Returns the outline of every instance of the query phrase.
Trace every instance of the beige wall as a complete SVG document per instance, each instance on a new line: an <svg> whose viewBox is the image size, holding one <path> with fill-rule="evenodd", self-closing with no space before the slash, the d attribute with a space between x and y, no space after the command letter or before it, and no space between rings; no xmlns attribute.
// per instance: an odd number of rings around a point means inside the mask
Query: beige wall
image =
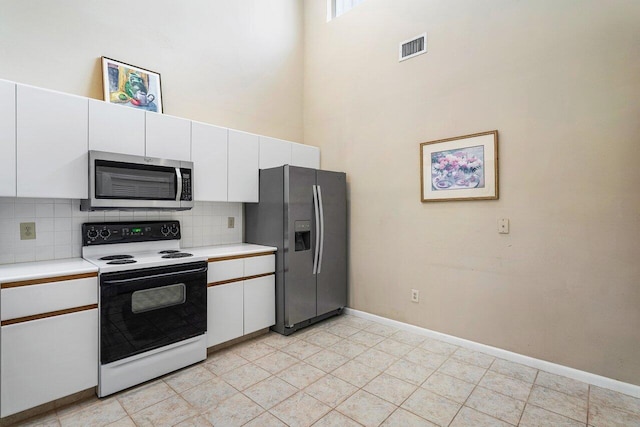
<svg viewBox="0 0 640 427"><path fill-rule="evenodd" d="M159 72L162 79L164 113L271 136L302 142L302 58L303 4L298 0L193 0L182 2L166 0L151 1L88 1L76 0L54 1L46 0L24 1L0 0L0 78L90 97L102 99L101 56L106 56Z"/></svg>
<svg viewBox="0 0 640 427"><path fill-rule="evenodd" d="M326 0L305 0L305 73L304 130L306 143L322 147L322 168L347 171L350 190L350 304L353 308L640 385L640 112L640 2L634 1L368 0L339 19L326 23ZM500 199L496 201L420 203L418 143L495 129L500 133ZM428 31L429 53L399 64L398 42ZM497 219L510 218L511 234L497 234ZM420 304L410 303L410 288L420 289Z"/></svg>

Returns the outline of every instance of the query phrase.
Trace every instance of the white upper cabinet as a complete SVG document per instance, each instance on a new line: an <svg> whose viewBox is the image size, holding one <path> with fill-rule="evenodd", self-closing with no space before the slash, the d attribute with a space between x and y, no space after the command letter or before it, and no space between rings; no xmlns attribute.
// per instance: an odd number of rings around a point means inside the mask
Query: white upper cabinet
<svg viewBox="0 0 640 427"><path fill-rule="evenodd" d="M145 112L140 110L106 102L90 99L89 104L89 149L103 151L145 156Z"/></svg>
<svg viewBox="0 0 640 427"><path fill-rule="evenodd" d="M88 197L88 99L84 98L17 84L17 197L38 197L84 199Z"/></svg>
<svg viewBox="0 0 640 427"><path fill-rule="evenodd" d="M188 120L151 112L146 112L146 156L166 159L191 161L191 122Z"/></svg>
<svg viewBox="0 0 640 427"><path fill-rule="evenodd" d="M256 135L229 129L228 144L228 201L235 202L258 202L259 196L258 190L259 178L259 137Z"/></svg>
<svg viewBox="0 0 640 427"><path fill-rule="evenodd" d="M16 197L16 89L16 84L8 81L0 80L0 181L0 196L9 197Z"/></svg>
<svg viewBox="0 0 640 427"><path fill-rule="evenodd" d="M307 145L292 143L291 165L296 166L318 169L320 168L320 149L317 147Z"/></svg>
<svg viewBox="0 0 640 427"><path fill-rule="evenodd" d="M291 164L292 156L291 152L292 150L292 145L290 142L268 137L260 136L260 157L259 168L264 169L282 166L282 165Z"/></svg>
<svg viewBox="0 0 640 427"><path fill-rule="evenodd" d="M191 139L192 158L194 163L194 201L227 201L227 149L228 129L197 122L192 122Z"/></svg>

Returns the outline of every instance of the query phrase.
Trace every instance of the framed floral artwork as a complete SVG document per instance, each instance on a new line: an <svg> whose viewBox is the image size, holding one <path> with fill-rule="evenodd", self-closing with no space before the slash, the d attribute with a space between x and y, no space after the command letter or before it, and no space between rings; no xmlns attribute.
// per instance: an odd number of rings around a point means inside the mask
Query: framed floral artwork
<svg viewBox="0 0 640 427"><path fill-rule="evenodd" d="M160 74L155 72L118 61L106 57L102 57L102 66L104 98L106 102L119 104L138 109L162 113L162 99L160 78Z"/></svg>
<svg viewBox="0 0 640 427"><path fill-rule="evenodd" d="M420 143L421 185L421 202L468 200L479 200L498 199L498 130L485 132L433 141Z"/></svg>

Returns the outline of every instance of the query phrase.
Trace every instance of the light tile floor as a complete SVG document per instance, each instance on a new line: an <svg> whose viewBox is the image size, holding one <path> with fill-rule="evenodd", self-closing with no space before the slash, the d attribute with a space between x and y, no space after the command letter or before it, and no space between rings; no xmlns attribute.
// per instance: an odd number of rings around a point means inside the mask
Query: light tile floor
<svg viewBox="0 0 640 427"><path fill-rule="evenodd" d="M640 400L632 397L473 351L352 316L343 315L301 331L289 337L271 333L212 354L206 361L153 381L104 399L92 398L21 423L27 426L219 426L392 426L449 426L453 427L516 426L562 426L571 427L640 426Z"/></svg>

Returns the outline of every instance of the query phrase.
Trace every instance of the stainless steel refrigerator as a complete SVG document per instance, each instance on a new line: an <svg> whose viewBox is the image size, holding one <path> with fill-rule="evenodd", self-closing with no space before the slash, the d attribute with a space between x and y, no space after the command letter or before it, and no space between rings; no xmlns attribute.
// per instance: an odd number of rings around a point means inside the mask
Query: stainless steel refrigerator
<svg viewBox="0 0 640 427"><path fill-rule="evenodd" d="M276 322L272 329L286 335L321 320L341 312L347 302L347 232L346 173L325 171L286 165L281 167L260 170L259 203L245 205L245 234L247 242L277 247L276 260Z"/></svg>

